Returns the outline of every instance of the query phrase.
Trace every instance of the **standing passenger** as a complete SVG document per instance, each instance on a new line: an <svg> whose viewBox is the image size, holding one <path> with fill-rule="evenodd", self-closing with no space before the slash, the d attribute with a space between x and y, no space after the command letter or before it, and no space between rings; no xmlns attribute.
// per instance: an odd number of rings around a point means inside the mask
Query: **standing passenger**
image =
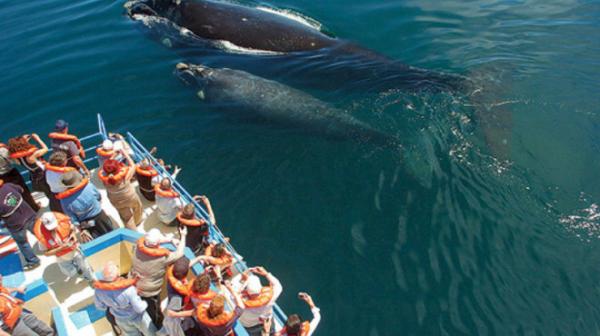
<svg viewBox="0 0 600 336"><path fill-rule="evenodd" d="M275 334L277 336L311 336L316 329L321 319L320 310L318 307L316 307L310 295L302 292L297 295L301 300L305 301L309 306L313 315L313 319L309 322L308 321L302 322L300 316L296 314L289 315L287 320L283 329Z"/></svg>
<svg viewBox="0 0 600 336"><path fill-rule="evenodd" d="M193 204L187 204L176 216L179 226L186 226L188 229L188 236L186 244L195 254L202 253L208 244L209 228L208 223L202 218L197 218L195 215L195 208ZM210 220L213 224L217 224L215 218L209 199L205 196L195 196L193 200L201 200L204 204L207 210Z"/></svg>
<svg viewBox="0 0 600 336"><path fill-rule="evenodd" d="M52 194L45 178L45 169L43 161L43 157L48 151L48 147L40 138L37 134L33 133L31 136L25 135L15 138L9 140L9 147L11 158L15 160L29 171L30 178L32 185L32 190L36 191L43 192L50 201ZM37 142L40 148L28 142L32 138Z"/></svg>
<svg viewBox="0 0 600 336"><path fill-rule="evenodd" d="M160 247L160 243L171 241L164 238L158 229L152 229L143 237L139 239L133 252L131 275L139 279L136 286L139 294L148 305L148 312L155 324L160 329L162 326L162 321L163 317L160 306L160 293L163 285L167 267L183 256L187 231L185 228L181 230L181 239L178 244L175 252L170 252L168 249Z"/></svg>
<svg viewBox="0 0 600 336"><path fill-rule="evenodd" d="M49 134L49 138L51 139L51 146L55 152L61 151L67 155L67 166L82 170L88 178L90 177L90 173L83 161L86 157L84 149L81 144L80 140L75 136L68 133L69 129L69 124L63 120L58 120L55 125L55 131Z"/></svg>
<svg viewBox="0 0 600 336"><path fill-rule="evenodd" d="M77 169L67 166L67 155L63 152L55 152L50 155L48 163L45 166L45 178L51 192L49 199L49 206L52 211L59 212L63 212L60 200L55 196L59 193L63 192L67 189L61 182L62 175L68 172L75 171Z"/></svg>
<svg viewBox="0 0 600 336"><path fill-rule="evenodd" d="M154 190L156 195L156 200L158 215L161 222L168 226L173 226L177 225L176 218L177 214L182 208L182 202L179 194L172 187L172 181L168 178L163 178L159 184L155 186Z"/></svg>
<svg viewBox="0 0 600 336"><path fill-rule="evenodd" d="M0 336L51 336L55 335L54 331L47 325L30 312L23 308L23 301L12 296L8 288L2 287L2 278L0 275ZM23 293L25 288L21 287L15 290L22 293Z"/></svg>
<svg viewBox="0 0 600 336"><path fill-rule="evenodd" d="M11 155L8 147L4 144L0 144L0 178L6 183L10 183L15 184L20 186L23 190L22 196L25 202L36 212L40 209L39 205L34 199L22 176L16 168L12 164L11 159Z"/></svg>
<svg viewBox="0 0 600 336"><path fill-rule="evenodd" d="M136 175L138 182L140 193L149 201L154 202L155 200L154 186L160 182L160 178L157 171L151 166L148 159L143 159L136 167Z"/></svg>

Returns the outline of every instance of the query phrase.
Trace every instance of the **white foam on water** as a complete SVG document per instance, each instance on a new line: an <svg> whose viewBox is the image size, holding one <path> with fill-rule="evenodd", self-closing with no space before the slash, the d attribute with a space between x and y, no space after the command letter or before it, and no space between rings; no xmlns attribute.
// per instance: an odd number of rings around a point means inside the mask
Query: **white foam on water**
<svg viewBox="0 0 600 336"><path fill-rule="evenodd" d="M262 6L258 6L256 9L273 14L285 17L289 19L300 23L318 31L321 31L322 27L322 24L316 20L306 16L304 16L296 12L290 10L280 9L276 9L268 7Z"/></svg>
<svg viewBox="0 0 600 336"><path fill-rule="evenodd" d="M578 237L589 241L592 238L600 238L600 205L593 203L585 208L578 211L574 214L562 216L559 220L560 223L566 225L567 229L575 233Z"/></svg>

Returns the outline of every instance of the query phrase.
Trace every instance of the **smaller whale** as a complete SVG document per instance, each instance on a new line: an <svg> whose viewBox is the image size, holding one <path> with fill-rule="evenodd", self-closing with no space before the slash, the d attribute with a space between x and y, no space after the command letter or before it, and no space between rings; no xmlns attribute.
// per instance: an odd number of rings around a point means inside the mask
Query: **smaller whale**
<svg viewBox="0 0 600 336"><path fill-rule="evenodd" d="M389 134L384 133L353 117L344 111L334 107L308 94L275 81L265 79L243 71L224 68L212 68L202 65L180 63L176 65L175 74L185 83L199 88L197 96L205 102L220 108L224 108L253 116L268 122L290 126L317 133L330 138L349 139L378 144L387 147L399 147L397 139Z"/></svg>

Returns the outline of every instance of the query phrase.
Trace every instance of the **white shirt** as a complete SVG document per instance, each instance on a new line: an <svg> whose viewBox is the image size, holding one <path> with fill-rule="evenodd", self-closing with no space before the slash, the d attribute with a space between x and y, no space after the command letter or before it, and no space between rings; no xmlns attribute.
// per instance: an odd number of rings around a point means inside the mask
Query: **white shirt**
<svg viewBox="0 0 600 336"><path fill-rule="evenodd" d="M169 224L175 220L177 214L181 209L183 207L183 203L179 197L175 198L168 198L162 197L157 194L156 199L157 208L159 219L165 224Z"/></svg>
<svg viewBox="0 0 600 336"><path fill-rule="evenodd" d="M240 323L247 328L262 324L260 317L264 315L272 315L272 309L276 301L282 292L282 286L279 280L272 275L273 274L267 273L267 279L273 287L273 296L268 304L262 307L250 308L245 308L242 314L239 319ZM232 279L232 285L235 290L243 290L243 285L241 282L241 274L238 275Z"/></svg>
<svg viewBox="0 0 600 336"><path fill-rule="evenodd" d="M46 170L45 175L46 176L46 180L49 186L51 191L56 194L64 191L67 190L67 186L66 188L61 182L61 177L64 173L59 173L48 170Z"/></svg>

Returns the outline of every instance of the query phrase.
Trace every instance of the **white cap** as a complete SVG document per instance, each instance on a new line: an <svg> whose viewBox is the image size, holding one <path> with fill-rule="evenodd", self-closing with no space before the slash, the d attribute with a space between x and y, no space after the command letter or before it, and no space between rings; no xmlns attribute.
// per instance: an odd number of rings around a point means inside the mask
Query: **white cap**
<svg viewBox="0 0 600 336"><path fill-rule="evenodd" d="M108 151L112 150L114 146L113 141L107 139L105 140L104 140L102 144L102 148L107 151Z"/></svg>
<svg viewBox="0 0 600 336"><path fill-rule="evenodd" d="M262 287L260 280L257 276L253 275L249 275L245 289L246 293L249 295L257 295L261 293Z"/></svg>
<svg viewBox="0 0 600 336"><path fill-rule="evenodd" d="M154 228L152 229L146 233L145 238L145 244L149 247L155 247L159 245L162 237L161 233L158 229Z"/></svg>
<svg viewBox="0 0 600 336"><path fill-rule="evenodd" d="M55 215L51 212L45 212L41 217L41 221L44 226L47 230L53 230L57 228L58 226L58 221Z"/></svg>

